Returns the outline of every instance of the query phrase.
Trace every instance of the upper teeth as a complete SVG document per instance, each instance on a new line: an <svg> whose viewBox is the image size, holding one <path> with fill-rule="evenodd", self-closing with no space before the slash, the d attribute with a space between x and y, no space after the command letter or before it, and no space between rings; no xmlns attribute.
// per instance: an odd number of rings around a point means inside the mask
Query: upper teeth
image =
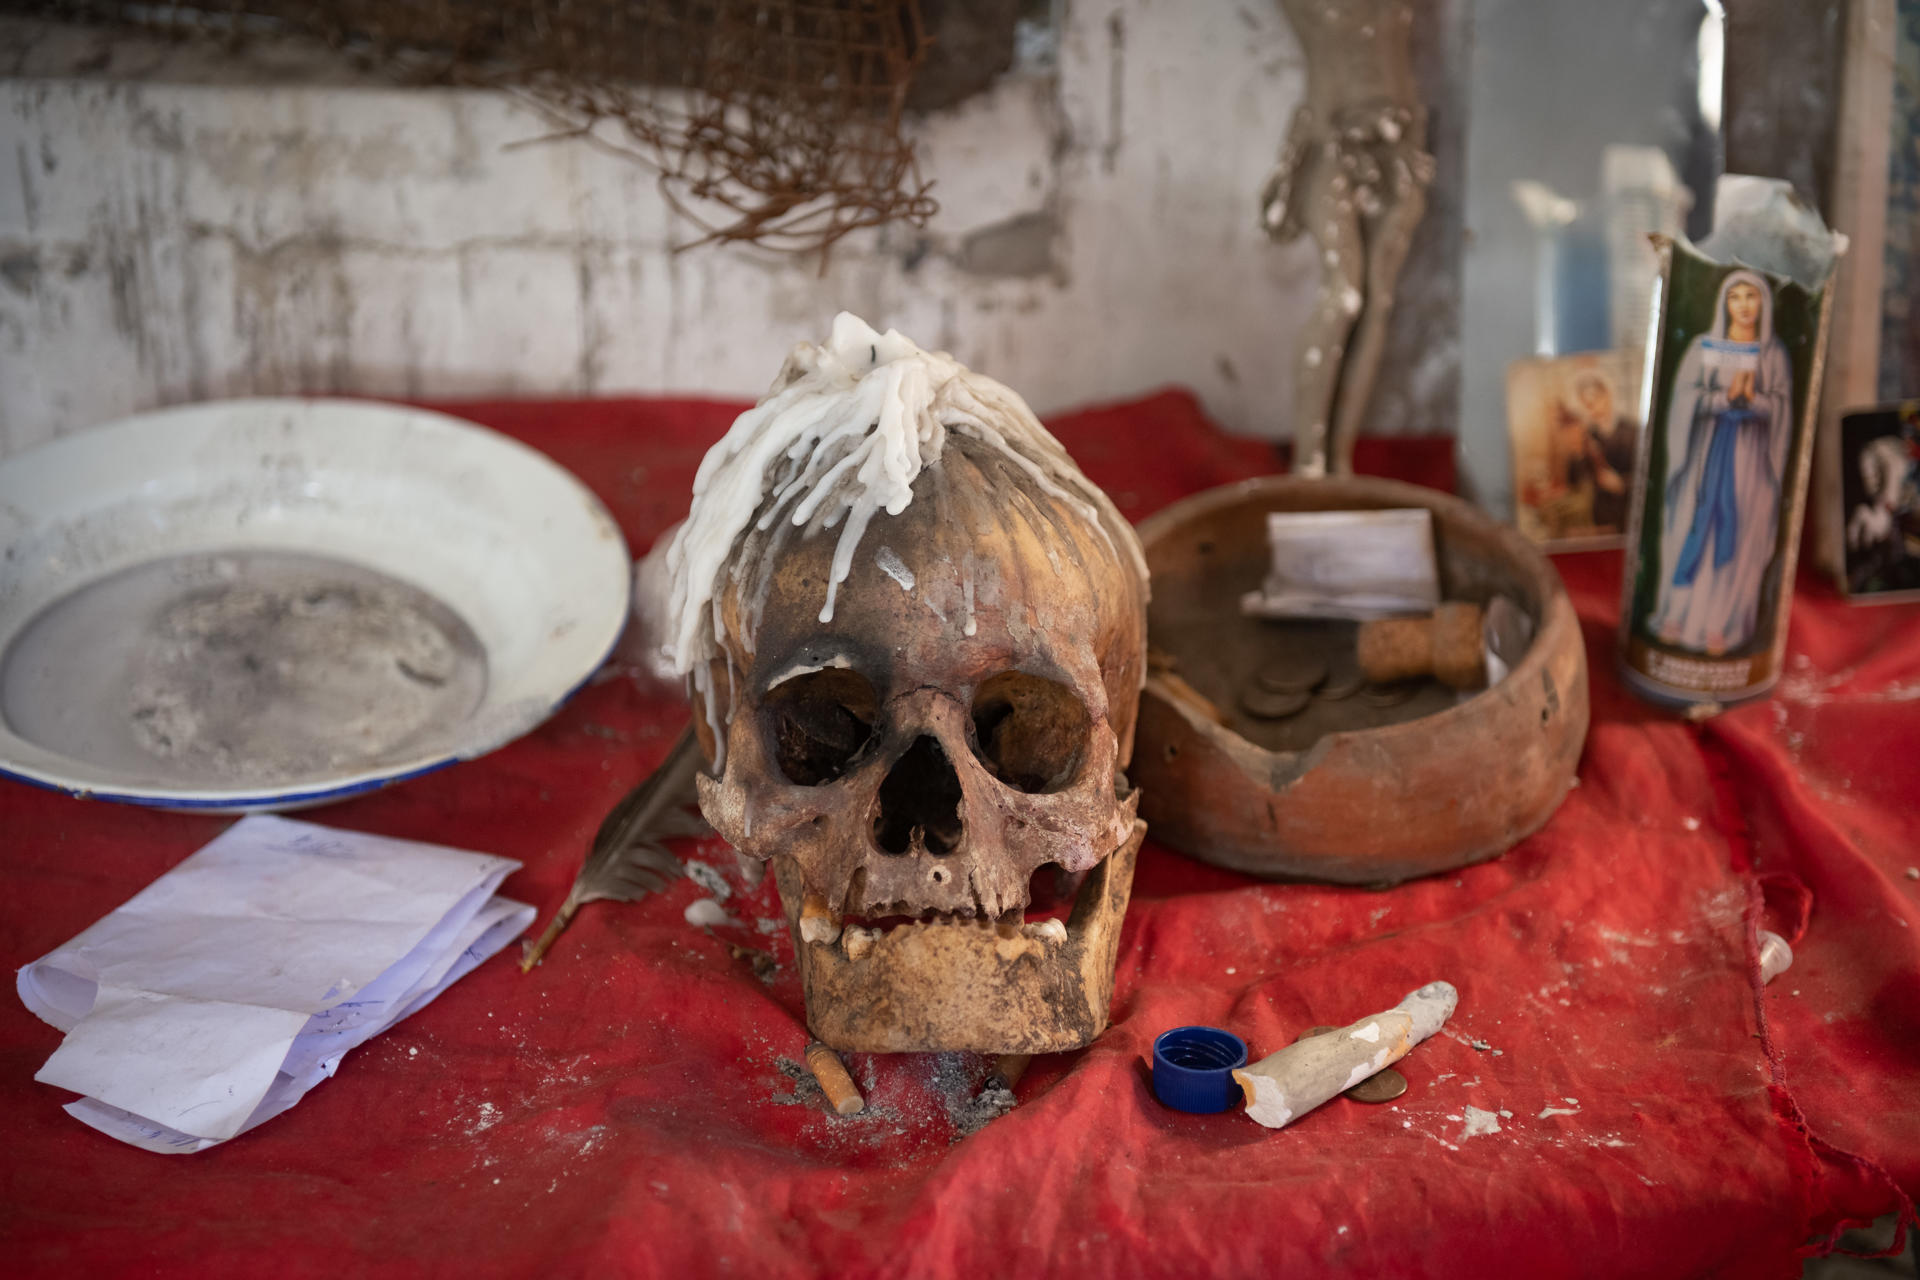
<svg viewBox="0 0 1920 1280"><path fill-rule="evenodd" d="M832 944L841 934L841 921L839 915L833 912L822 895L809 891L804 895L800 918L800 935L803 940L810 943Z"/></svg>
<svg viewBox="0 0 1920 1280"><path fill-rule="evenodd" d="M800 932L803 940L810 943L830 944L840 937L842 932L840 922L831 916L803 916L800 921Z"/></svg>

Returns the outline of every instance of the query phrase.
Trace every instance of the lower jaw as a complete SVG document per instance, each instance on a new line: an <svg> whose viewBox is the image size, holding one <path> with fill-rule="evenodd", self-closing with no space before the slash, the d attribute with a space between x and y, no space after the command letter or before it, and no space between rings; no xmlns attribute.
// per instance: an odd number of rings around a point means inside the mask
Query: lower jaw
<svg viewBox="0 0 1920 1280"><path fill-rule="evenodd" d="M976 1051L986 1053L1046 1053L1082 1048L1103 1033L1108 1020L1118 939L1145 824L1136 820L1127 839L1087 875L1064 930L1057 923L1016 925L969 921L916 922L885 931L864 931L851 940L806 941L799 926L804 885L798 865L788 858L775 858L776 878L795 943L811 1033L835 1050L858 1052Z"/></svg>

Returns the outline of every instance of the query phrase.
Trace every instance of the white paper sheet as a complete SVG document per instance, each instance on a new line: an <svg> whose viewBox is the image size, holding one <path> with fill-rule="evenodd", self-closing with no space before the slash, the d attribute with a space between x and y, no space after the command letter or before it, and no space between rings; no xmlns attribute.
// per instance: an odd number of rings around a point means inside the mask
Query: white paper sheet
<svg viewBox="0 0 1920 1280"><path fill-rule="evenodd" d="M172 1153L203 1150L281 1113L337 1068L342 1055L424 1005L531 924L534 909L493 894L518 862L496 857L256 815L239 823L70 942L18 972L18 990L28 1008L69 1035L35 1079L89 1095L67 1109L83 1122L145 1149Z"/></svg>
<svg viewBox="0 0 1920 1280"><path fill-rule="evenodd" d="M1242 595L1242 615L1275 618L1332 618L1360 620L1426 613L1441 603L1430 511L1424 508L1275 512L1267 515L1271 556L1268 574L1261 588Z"/></svg>

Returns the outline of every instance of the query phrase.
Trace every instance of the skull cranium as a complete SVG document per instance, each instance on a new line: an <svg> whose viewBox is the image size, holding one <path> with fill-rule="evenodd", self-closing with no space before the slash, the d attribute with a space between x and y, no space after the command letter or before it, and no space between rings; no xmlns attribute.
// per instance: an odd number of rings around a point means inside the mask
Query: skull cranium
<svg viewBox="0 0 1920 1280"><path fill-rule="evenodd" d="M718 578L712 603L713 641L699 686L727 693L728 716L694 716L715 775L700 778L701 807L716 829L745 854L771 860L795 936L813 1033L837 1049L1049 1052L1089 1043L1106 1025L1114 955L1142 827L1124 777L1143 672L1145 587L1131 530L1077 471L1012 394L977 378L1025 416L1021 435L952 422L941 449L911 480L911 501L865 528L850 559L826 528L759 520L743 529ZM1081 878L1071 918L1026 918L1033 885Z"/></svg>

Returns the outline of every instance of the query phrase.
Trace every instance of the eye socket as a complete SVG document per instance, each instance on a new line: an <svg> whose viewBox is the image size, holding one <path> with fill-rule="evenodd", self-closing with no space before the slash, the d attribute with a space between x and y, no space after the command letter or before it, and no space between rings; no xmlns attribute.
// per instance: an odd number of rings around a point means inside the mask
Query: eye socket
<svg viewBox="0 0 1920 1280"><path fill-rule="evenodd" d="M801 786L819 786L840 778L854 765L871 741L879 702L870 681L856 672L843 668L829 668L800 674L777 685L763 698L761 710L772 740L776 765L788 780Z"/></svg>
<svg viewBox="0 0 1920 1280"><path fill-rule="evenodd" d="M998 780L1025 793L1044 793L1065 787L1077 775L1090 730L1090 716L1078 697L1066 685L1021 671L1004 671L977 687L972 708L977 755Z"/></svg>

